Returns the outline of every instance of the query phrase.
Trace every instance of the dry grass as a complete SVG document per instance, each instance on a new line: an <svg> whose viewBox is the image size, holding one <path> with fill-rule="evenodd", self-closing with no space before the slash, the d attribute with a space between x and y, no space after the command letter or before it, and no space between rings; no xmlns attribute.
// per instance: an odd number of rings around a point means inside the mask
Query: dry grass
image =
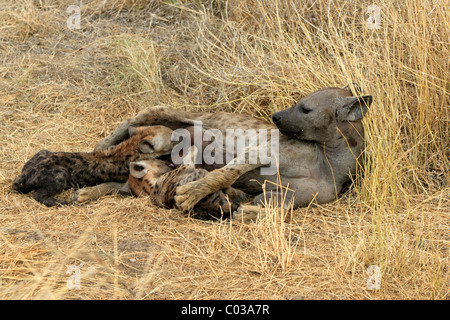
<svg viewBox="0 0 450 320"><path fill-rule="evenodd" d="M450 188L449 183L450 90L449 57L450 10L443 0L377 1L382 17L381 29L367 29L367 8L373 1L320 0L316 1L254 0L178 1L100 0L84 1L81 10L81 29L71 31L66 26L67 8L78 1L23 0L0 2L0 124L0 194L0 299L290 299L299 295L309 299L449 299ZM123 119L154 103L195 110L246 112L265 119L276 110L284 109L305 94L325 86L343 86L353 80L376 98L366 120L367 158L365 169L340 199L324 206L294 210L291 222L278 221L269 207L267 219L249 224L195 221L175 211L163 210L149 205L147 200L112 196L87 205L55 209L43 207L29 197L11 192L10 185L26 160L39 150L91 151L98 140L110 133ZM381 289L369 291L367 267L376 264L381 269ZM75 264L81 271L80 289L68 289L67 282L74 278L66 270Z"/></svg>

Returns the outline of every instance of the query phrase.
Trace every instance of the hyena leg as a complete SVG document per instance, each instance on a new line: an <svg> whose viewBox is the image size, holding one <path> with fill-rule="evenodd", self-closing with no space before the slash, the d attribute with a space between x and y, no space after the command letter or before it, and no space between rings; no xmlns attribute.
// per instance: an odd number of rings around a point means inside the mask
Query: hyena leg
<svg viewBox="0 0 450 320"><path fill-rule="evenodd" d="M211 171L203 178L178 187L176 189L175 201L178 208L183 211L189 211L203 198L216 191L228 188L241 176L246 173L261 167L261 159L257 159L257 163L253 164L247 164L249 163L241 164L239 162L240 158L235 158L224 167ZM253 149L249 148L244 151L246 155L244 159L249 159L248 156ZM256 208L253 208L252 212L256 212Z"/></svg>
<svg viewBox="0 0 450 320"><path fill-rule="evenodd" d="M73 197L74 202L81 203L92 201L96 200L104 196L112 194L116 194L120 191L124 184L125 183L110 182L106 182L108 183L104 183L91 187L87 187L79 189L76 191Z"/></svg>
<svg viewBox="0 0 450 320"><path fill-rule="evenodd" d="M254 165L246 164L236 164L230 163L223 167L210 172L203 178L178 187L177 186L175 200L177 207L184 211L189 211L202 199L210 194L222 189L228 188L242 175L247 172L255 169L259 167L259 164Z"/></svg>
<svg viewBox="0 0 450 320"><path fill-rule="evenodd" d="M37 189L35 193L33 194L33 198L37 201L49 207L55 206L59 206L68 205L68 202L54 198L53 196L59 192L59 190L44 188L39 188L41 189Z"/></svg>
<svg viewBox="0 0 450 320"><path fill-rule="evenodd" d="M169 127L174 126L178 123L179 124L193 125L194 121L189 119L189 113L168 107L162 106L154 106L145 109L138 113L137 115L126 120L111 134L99 142L95 145L94 151L104 150L111 146L116 145L128 138L128 128L131 126L135 127L138 126L165 125Z"/></svg>
<svg viewBox="0 0 450 320"><path fill-rule="evenodd" d="M295 199L294 196L295 192L292 190L286 190L281 192L273 190L268 190L264 193L262 193L254 198L254 205L258 205L274 207L281 207L285 209L289 208L293 203Z"/></svg>
<svg viewBox="0 0 450 320"><path fill-rule="evenodd" d="M189 211L202 199L211 193L230 187L239 177L248 172L261 167L265 163L269 163L273 160L266 155L261 157L260 148L267 146L263 144L260 146L250 146L245 148L238 156L223 167L210 172L203 178L178 187L176 189L176 193L175 200L177 207L184 211ZM254 164L246 163L240 163L244 160L251 159L250 155L256 151L259 155L256 160Z"/></svg>
<svg viewBox="0 0 450 320"><path fill-rule="evenodd" d="M257 205L241 205L232 215L232 219L237 221L244 222L248 222L255 221L259 218L257 217L263 218L265 215L265 209Z"/></svg>
<svg viewBox="0 0 450 320"><path fill-rule="evenodd" d="M43 173L35 179L33 183L39 186L33 196L34 199L43 204L50 207L53 206L58 206L67 205L69 204L65 201L53 198L53 196L61 192L66 188L69 177L69 171L65 168L60 166L56 166L49 172Z"/></svg>
<svg viewBox="0 0 450 320"><path fill-rule="evenodd" d="M233 214L233 220L245 222L255 221L259 218L261 219L265 217L268 211L274 212L276 214L283 217L284 221L289 217L291 212L290 209L294 203L294 192L288 190L283 192L275 191L268 191L257 196L254 200L254 205L241 205Z"/></svg>

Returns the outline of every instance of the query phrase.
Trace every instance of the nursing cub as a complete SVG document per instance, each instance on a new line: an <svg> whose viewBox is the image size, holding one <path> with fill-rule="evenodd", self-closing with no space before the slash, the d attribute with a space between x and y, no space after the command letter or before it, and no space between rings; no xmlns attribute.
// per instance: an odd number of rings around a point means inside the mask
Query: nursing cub
<svg viewBox="0 0 450 320"><path fill-rule="evenodd" d="M147 127L129 128L130 138L117 145L106 150L86 153L80 152L53 152L46 150L42 150L32 157L24 166L20 175L14 180L12 188L21 193L28 193L34 190L33 198L47 206L53 206L68 205L66 201L54 198L55 195L68 188L75 187L91 186L105 182L124 182L128 179L130 162L146 159L155 158L165 155L170 154L175 142L171 141L172 130L163 126L153 126Z"/></svg>
<svg viewBox="0 0 450 320"><path fill-rule="evenodd" d="M201 168L195 168L195 164L183 164L177 167L169 162L156 159L151 159L130 163L130 173L126 188L122 191L128 191L138 196L143 195L148 195L152 202L158 206L168 208L177 208L174 198L177 187L202 178L209 172ZM216 219L227 218L238 208L241 201L245 198L246 194L237 189L228 186L228 188L214 192L201 200L193 209L192 216L201 219Z"/></svg>

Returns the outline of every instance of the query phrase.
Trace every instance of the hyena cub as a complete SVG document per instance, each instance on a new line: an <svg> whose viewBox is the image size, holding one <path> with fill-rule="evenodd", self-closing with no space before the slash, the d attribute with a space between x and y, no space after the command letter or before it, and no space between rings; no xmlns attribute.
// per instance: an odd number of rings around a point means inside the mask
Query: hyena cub
<svg viewBox="0 0 450 320"><path fill-rule="evenodd" d="M209 172L202 168L195 168L193 162L176 167L170 162L157 159L130 162L130 174L124 191L133 193L135 195L148 195L154 204L166 208L176 208L175 199L174 201L175 193L177 187L202 178ZM193 217L201 219L227 218L238 208L241 201L245 199L246 195L243 191L230 187L214 192L201 200L193 209Z"/></svg>
<svg viewBox="0 0 450 320"><path fill-rule="evenodd" d="M68 188L75 187L92 186L100 183L112 181L117 182L124 182L128 179L130 162L145 159L156 158L170 153L175 143L171 141L172 130L163 126L152 126L148 127L129 128L130 138L117 145L106 150L88 153L54 152L43 150L34 155L24 166L20 175L14 180L12 188L21 193L28 193L36 190L32 198L47 206L53 206L68 205L66 201L55 199L53 196Z"/></svg>

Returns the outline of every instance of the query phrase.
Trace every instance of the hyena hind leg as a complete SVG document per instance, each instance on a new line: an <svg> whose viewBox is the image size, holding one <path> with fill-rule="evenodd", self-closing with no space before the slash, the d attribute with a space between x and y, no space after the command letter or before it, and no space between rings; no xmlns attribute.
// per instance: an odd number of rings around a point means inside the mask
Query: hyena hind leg
<svg viewBox="0 0 450 320"><path fill-rule="evenodd" d="M37 186L36 191L33 196L35 200L49 207L56 206L68 205L69 203L65 201L54 198L53 196L61 192L66 188L69 177L69 172L66 168L56 166L52 171L48 172L40 172L38 176L34 180L33 184Z"/></svg>
<svg viewBox="0 0 450 320"><path fill-rule="evenodd" d="M63 200L60 200L53 197L54 195L58 193L58 191L53 190L44 188L40 188L34 193L33 198L37 201L49 207L55 206L59 206L68 205L69 203Z"/></svg>

